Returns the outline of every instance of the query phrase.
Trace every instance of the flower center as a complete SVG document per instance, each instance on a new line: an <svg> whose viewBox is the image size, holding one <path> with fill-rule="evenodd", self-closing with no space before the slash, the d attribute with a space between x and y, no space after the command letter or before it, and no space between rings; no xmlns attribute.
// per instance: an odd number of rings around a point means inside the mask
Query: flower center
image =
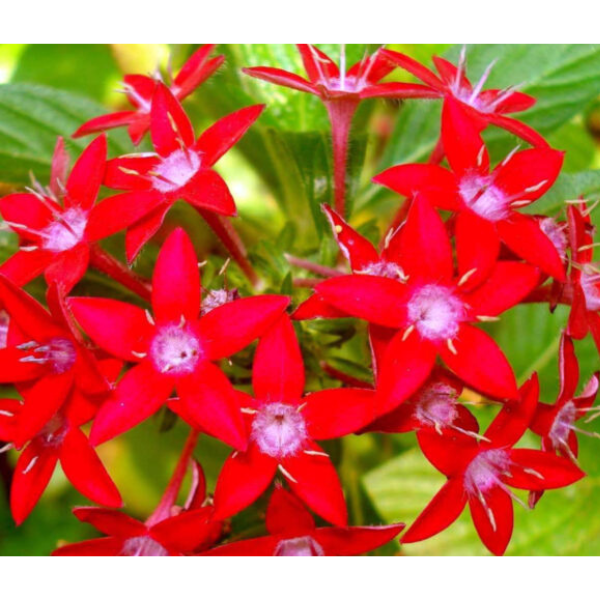
<svg viewBox="0 0 600 600"><path fill-rule="evenodd" d="M600 273L593 269L584 267L581 273L580 284L585 297L587 310L593 312L600 310Z"/></svg>
<svg viewBox="0 0 600 600"><path fill-rule="evenodd" d="M431 284L418 289L413 295L408 304L408 320L414 325L421 336L434 341L454 338L458 332L460 323L465 320L466 312L463 302L453 295L447 287Z"/></svg>
<svg viewBox="0 0 600 600"><path fill-rule="evenodd" d="M457 400L457 394L455 389L448 385L440 382L434 382L423 387L419 394L415 411L415 416L421 423L439 428L443 428L447 427L453 423L457 416L456 404Z"/></svg>
<svg viewBox="0 0 600 600"><path fill-rule="evenodd" d="M573 424L577 418L577 410L575 405L573 402L569 401L561 408L556 416L549 432L549 436L554 448L562 450L566 447L568 447L568 439L572 429Z"/></svg>
<svg viewBox="0 0 600 600"><path fill-rule="evenodd" d="M121 552L121 556L168 556L168 551L160 544L155 540L148 536L140 536L128 539L124 543Z"/></svg>
<svg viewBox="0 0 600 600"><path fill-rule="evenodd" d="M87 212L79 208L70 208L61 214L59 218L46 227L41 233L42 240L41 243L42 248L52 252L62 252L70 249L75 246L82 240L87 223Z"/></svg>
<svg viewBox="0 0 600 600"><path fill-rule="evenodd" d="M66 421L60 414L56 414L45 426L40 433L38 438L45 446L56 447L61 444L67 432Z"/></svg>
<svg viewBox="0 0 600 600"><path fill-rule="evenodd" d="M371 263L359 272L365 274L389 278L401 281L405 281L406 276L401 266L394 262L383 260Z"/></svg>
<svg viewBox="0 0 600 600"><path fill-rule="evenodd" d="M161 328L154 337L150 345L150 356L157 370L163 373L168 373L176 375L188 373L193 371L202 354L199 339L186 327L172 324Z"/></svg>
<svg viewBox="0 0 600 600"><path fill-rule="evenodd" d="M459 192L467 207L480 216L485 219L493 222L504 219L508 216L509 212L507 208L508 203L504 193L497 187L492 184L492 178L488 176L483 176L475 174L466 175L461 179L459 187Z"/></svg>
<svg viewBox="0 0 600 600"><path fill-rule="evenodd" d="M509 468L510 464L510 460L507 452L503 450L495 449L482 452L473 460L467 469L464 476L465 487L468 493L473 495L480 496L490 489L499 485L504 488L499 476Z"/></svg>
<svg viewBox="0 0 600 600"><path fill-rule="evenodd" d="M563 227L558 224L553 218L546 217L539 220L540 228L550 240L556 249L562 261L565 260L568 241Z"/></svg>
<svg viewBox="0 0 600 600"><path fill-rule="evenodd" d="M259 410L252 424L252 439L256 442L263 453L276 458L281 458L295 454L300 450L307 438L306 425L304 419L296 407L286 404L275 402L266 405Z"/></svg>
<svg viewBox="0 0 600 600"><path fill-rule="evenodd" d="M236 289L231 290L221 289L216 290L210 290L203 300L201 308L201 315L203 316L213 310L227 303L239 298L239 294Z"/></svg>
<svg viewBox="0 0 600 600"><path fill-rule="evenodd" d="M324 556L325 554L323 549L311 536L305 536L296 538L280 541L276 547L274 554L276 556Z"/></svg>
<svg viewBox="0 0 600 600"><path fill-rule="evenodd" d="M10 318L7 312L3 310L0 310L0 348L5 348L7 345L8 327L9 329Z"/></svg>
<svg viewBox="0 0 600 600"><path fill-rule="evenodd" d="M189 150L178 149L162 160L162 162L154 169L158 175L154 177L153 182L154 188L164 193L172 192L181 188L197 173L200 167L200 159L197 153Z"/></svg>
<svg viewBox="0 0 600 600"><path fill-rule="evenodd" d="M25 363L36 363L50 366L54 373L61 374L71 369L77 358L77 352L75 346L70 340L63 338L53 338L42 346L37 341L26 342L16 347L22 351L30 351L30 354L22 357L19 361Z"/></svg>

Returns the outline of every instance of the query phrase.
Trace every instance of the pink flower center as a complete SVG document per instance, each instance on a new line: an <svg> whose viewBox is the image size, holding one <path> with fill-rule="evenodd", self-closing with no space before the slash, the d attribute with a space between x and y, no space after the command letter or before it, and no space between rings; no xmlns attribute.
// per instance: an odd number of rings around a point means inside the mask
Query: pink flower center
<svg viewBox="0 0 600 600"><path fill-rule="evenodd" d="M264 405L256 415L252 424L252 439L256 442L263 453L276 458L281 458L294 455L301 449L307 439L307 434L305 421L297 407L279 402Z"/></svg>
<svg viewBox="0 0 600 600"><path fill-rule="evenodd" d="M8 327L9 329L10 318L7 312L3 310L0 310L0 348L5 348L7 345Z"/></svg>
<svg viewBox="0 0 600 600"><path fill-rule="evenodd" d="M401 281L406 279L404 271L397 263L384 260L371 263L360 271L361 274L365 274L389 278Z"/></svg>
<svg viewBox="0 0 600 600"><path fill-rule="evenodd" d="M87 225L88 216L87 212L79 208L70 208L61 214L59 218L46 227L40 234L41 239L41 247L46 250L53 252L62 252L70 249L77 245L82 239Z"/></svg>
<svg viewBox="0 0 600 600"><path fill-rule="evenodd" d="M219 290L210 290L202 302L201 313L202 316L221 306L240 297L237 290L217 289Z"/></svg>
<svg viewBox="0 0 600 600"><path fill-rule="evenodd" d="M57 414L47 423L40 433L38 438L46 447L56 447L60 445L66 436L67 430L66 422L62 415Z"/></svg>
<svg viewBox="0 0 600 600"><path fill-rule="evenodd" d="M476 174L468 174L462 177L459 186L459 192L466 206L478 215L485 219L493 222L501 220L505 218L509 215L508 202L504 193L497 187L493 185L491 176L483 176Z"/></svg>
<svg viewBox="0 0 600 600"><path fill-rule="evenodd" d="M150 356L156 369L162 373L167 373L175 375L187 374L193 371L202 355L199 339L188 327L174 324L170 324L159 329L150 345Z"/></svg>
<svg viewBox="0 0 600 600"><path fill-rule="evenodd" d="M575 404L569 400L559 411L556 416L549 432L549 437L552 444L555 449L564 450L568 445L568 440L574 423L577 418L577 410Z"/></svg>
<svg viewBox="0 0 600 600"><path fill-rule="evenodd" d="M414 325L421 336L433 341L452 339L457 335L460 324L467 317L463 302L452 294L451 290L443 285L430 284L422 287L413 294L408 304L408 320Z"/></svg>
<svg viewBox="0 0 600 600"><path fill-rule="evenodd" d="M182 187L198 172L201 163L200 158L196 152L182 149L178 149L162 160L162 162L154 169L158 175L154 176L153 183L154 187L159 191L165 193L176 191Z"/></svg>
<svg viewBox="0 0 600 600"><path fill-rule="evenodd" d="M423 387L419 394L415 411L415 416L421 423L438 428L444 428L452 425L457 417L457 411L456 407L457 399L457 394L455 389L448 385L440 382L435 382Z"/></svg>
<svg viewBox="0 0 600 600"><path fill-rule="evenodd" d="M274 554L276 556L324 556L325 554L323 549L311 536L304 536L280 541L277 545Z"/></svg>
<svg viewBox="0 0 600 600"><path fill-rule="evenodd" d="M160 544L155 540L148 536L139 536L126 540L121 551L121 556L168 556L169 552Z"/></svg>
<svg viewBox="0 0 600 600"><path fill-rule="evenodd" d="M63 338L53 338L41 346L37 341L27 342L16 347L23 351L30 351L30 354L19 359L22 363L33 363L49 365L54 373L61 374L71 369L75 362L77 357L77 352L75 346L70 340Z"/></svg>
<svg viewBox="0 0 600 600"><path fill-rule="evenodd" d="M464 474L464 478L465 488L469 494L476 496L485 495L485 492L494 487L499 486L504 488L504 484L500 481L500 475L507 471L510 465L510 460L507 452L499 449L494 449L481 452L471 463Z"/></svg>
<svg viewBox="0 0 600 600"><path fill-rule="evenodd" d="M595 269L583 267L581 274L580 284L585 297L587 310L594 312L600 310L600 273Z"/></svg>
<svg viewBox="0 0 600 600"><path fill-rule="evenodd" d="M550 240L556 249L562 261L565 260L568 241L563 226L559 225L553 218L546 217L541 219L539 223L542 230Z"/></svg>

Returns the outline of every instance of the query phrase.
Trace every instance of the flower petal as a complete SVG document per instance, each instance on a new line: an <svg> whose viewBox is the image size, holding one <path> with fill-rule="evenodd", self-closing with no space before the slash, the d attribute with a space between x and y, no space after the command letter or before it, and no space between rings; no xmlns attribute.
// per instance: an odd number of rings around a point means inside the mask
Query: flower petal
<svg viewBox="0 0 600 600"><path fill-rule="evenodd" d="M499 487L495 486L486 491L484 496L485 507L477 496L470 496L469 504L474 524L480 538L489 551L498 556L503 555L511 538L513 529L513 509L512 500L508 494Z"/></svg>
<svg viewBox="0 0 600 600"><path fill-rule="evenodd" d="M139 362L139 357L134 354L146 352L149 342L155 327L150 323L146 314L141 308L127 303L106 298L95 298L73 297L68 300L71 311L83 329L97 345L112 355L127 361Z"/></svg>
<svg viewBox="0 0 600 600"><path fill-rule="evenodd" d="M182 147L181 142L186 147L191 147L195 141L193 128L189 118L178 101L164 84L158 83L152 100L151 117L151 135L153 144L160 155L164 158Z"/></svg>
<svg viewBox="0 0 600 600"><path fill-rule="evenodd" d="M242 72L252 77L271 83L291 88L296 90L313 94L317 94L316 88L309 82L299 76L281 69L268 67L256 67L252 68L243 68Z"/></svg>
<svg viewBox="0 0 600 600"><path fill-rule="evenodd" d="M123 126L129 125L135 117L137 111L119 111L99 116L91 119L87 121L74 132L71 137L76 139L88 135L95 133L103 132L107 130Z"/></svg>
<svg viewBox="0 0 600 600"><path fill-rule="evenodd" d="M123 548L124 540L111 537L106 538L95 539L66 545L58 548L52 552L52 556L117 556L121 555Z"/></svg>
<svg viewBox="0 0 600 600"><path fill-rule="evenodd" d="M186 200L196 207L202 209L209 210L227 216L232 216L236 214L237 210L234 200L226 183L220 175L211 169L201 169L196 174L179 192L180 197Z"/></svg>
<svg viewBox="0 0 600 600"><path fill-rule="evenodd" d="M511 367L503 353L492 338L484 332L472 326L464 324L460 328L458 335L453 341L454 351L445 346L440 346L440 354L446 365L470 386L484 393L497 398L516 398L518 394L515 377ZM480 359L485 356L485 360Z"/></svg>
<svg viewBox="0 0 600 600"><path fill-rule="evenodd" d="M130 227L127 232L126 237L126 255L128 263L132 263L138 255L142 248L157 232L162 225L167 213L171 206L170 202L160 206Z"/></svg>
<svg viewBox="0 0 600 600"><path fill-rule="evenodd" d="M280 486L276 486L272 494L267 508L266 519L266 523L267 529L272 536L280 536L288 538L298 537L306 535L314 531L315 527L314 519L302 502L297 497Z"/></svg>
<svg viewBox="0 0 600 600"><path fill-rule="evenodd" d="M197 319L200 311L201 293L198 260L193 244L183 229L177 228L168 238L163 245L156 261L152 282L152 304L155 317L158 323L178 321L183 317L189 322Z"/></svg>
<svg viewBox="0 0 600 600"><path fill-rule="evenodd" d="M459 477L447 481L446 483L430 502L401 539L401 544L418 542L427 539L448 528L461 514L466 504L467 498L462 481Z"/></svg>
<svg viewBox="0 0 600 600"><path fill-rule="evenodd" d="M374 550L394 540L405 527L404 523L390 525L363 527L333 528L320 528L316 530L312 537L323 549L326 556L351 556L360 555Z"/></svg>
<svg viewBox="0 0 600 600"><path fill-rule="evenodd" d="M209 543L209 546L219 538L222 527L222 523L212 520L213 508L208 506L196 510L186 511L158 523L152 527L151 532L152 537L169 550L184 554L193 552Z"/></svg>
<svg viewBox="0 0 600 600"><path fill-rule="evenodd" d="M66 184L65 206L70 208L74 206L89 210L96 200L104 175L107 153L107 136L103 134L88 145L74 165Z"/></svg>
<svg viewBox="0 0 600 600"><path fill-rule="evenodd" d="M181 100L188 96L217 70L224 62L226 56L220 55L209 60L209 55L215 48L217 44L205 44L193 53L184 64L174 80L174 89L176 97Z"/></svg>
<svg viewBox="0 0 600 600"><path fill-rule="evenodd" d="M198 327L198 333L201 339L202 347L208 360L215 361L230 356L240 351L261 335L264 335L271 325L282 315L289 303L289 297L275 295L261 295L234 300L217 307L201 318Z"/></svg>
<svg viewBox="0 0 600 600"><path fill-rule="evenodd" d="M96 507L78 507L73 510L74 516L82 522L88 523L104 534L107 535L121 538L136 537L147 534L147 528L144 524L122 512L111 509L100 508Z"/></svg>
<svg viewBox="0 0 600 600"><path fill-rule="evenodd" d="M571 338L564 331L560 340L559 358L559 367L560 389L557 404L574 398L577 389L579 378L579 365L576 357L573 343Z"/></svg>

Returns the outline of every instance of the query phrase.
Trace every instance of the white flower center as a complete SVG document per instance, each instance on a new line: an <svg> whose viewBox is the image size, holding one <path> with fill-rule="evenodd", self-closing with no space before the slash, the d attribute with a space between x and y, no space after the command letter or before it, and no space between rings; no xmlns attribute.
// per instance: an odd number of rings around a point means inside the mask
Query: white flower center
<svg viewBox="0 0 600 600"><path fill-rule="evenodd" d="M198 172L201 162L197 153L193 151L187 151L182 149L178 149L162 160L162 162L154 169L158 175L153 177L153 186L159 191L165 193L172 192L181 188Z"/></svg>
<svg viewBox="0 0 600 600"><path fill-rule="evenodd" d="M584 267L581 273L580 284L585 297L587 310L593 312L600 310L600 274L594 269Z"/></svg>
<svg viewBox="0 0 600 600"><path fill-rule="evenodd" d="M465 320L466 314L463 302L453 295L448 288L440 285L430 284L418 289L413 295L408 304L408 318L411 324L415 325L417 330L423 337L433 341L454 338L458 332L460 323Z"/></svg>
<svg viewBox="0 0 600 600"><path fill-rule="evenodd" d="M573 424L577 418L577 410L575 405L573 402L569 401L562 407L556 416L549 432L549 436L554 448L562 450L566 447L568 447L568 440Z"/></svg>
<svg viewBox="0 0 600 600"><path fill-rule="evenodd" d="M361 274L365 274L389 278L401 281L406 280L406 276L401 266L394 262L383 260L371 263L360 271Z"/></svg>
<svg viewBox="0 0 600 600"><path fill-rule="evenodd" d="M252 423L252 439L256 442L263 453L276 458L281 458L296 454L303 446L307 438L306 423L296 406L276 402L267 404L260 409Z"/></svg>
<svg viewBox="0 0 600 600"><path fill-rule="evenodd" d="M460 182L459 187L459 192L467 207L478 215L487 220L494 222L505 218L509 215L507 198L503 192L497 187L493 185L491 177L473 174L463 176Z"/></svg>
<svg viewBox="0 0 600 600"><path fill-rule="evenodd" d="M79 208L70 208L61 214L60 219L56 220L46 227L41 233L41 246L46 250L53 252L62 252L70 249L77 245L83 237L87 224L88 217L87 212Z"/></svg>
<svg viewBox="0 0 600 600"><path fill-rule="evenodd" d="M565 260L568 243L567 237L564 230L564 227L560 226L553 218L546 217L541 219L539 223L542 230L550 240L556 249L562 261Z"/></svg>
<svg viewBox="0 0 600 600"><path fill-rule="evenodd" d="M168 551L160 544L155 540L148 536L139 536L126 540L121 551L121 556L168 556Z"/></svg>
<svg viewBox="0 0 600 600"><path fill-rule="evenodd" d="M163 327L157 332L150 345L150 356L157 370L163 373L169 373L175 375L185 374L193 371L202 353L198 338L185 326L172 324Z"/></svg>
<svg viewBox="0 0 600 600"><path fill-rule="evenodd" d="M59 413L53 417L51 419L42 430L37 438L46 446L51 447L56 447L60 445L65 437L67 432L67 429L65 420Z"/></svg>
<svg viewBox="0 0 600 600"><path fill-rule="evenodd" d="M457 400L457 394L455 389L448 385L440 382L434 382L423 387L418 395L417 404L415 411L415 417L423 424L442 428L452 425L457 416L456 404Z"/></svg>
<svg viewBox="0 0 600 600"><path fill-rule="evenodd" d="M508 470L511 463L507 452L503 450L495 449L482 452L471 462L464 475L464 479L465 487L468 493L477 496L484 494L488 490L498 485L503 486L500 480L500 475Z"/></svg>
<svg viewBox="0 0 600 600"><path fill-rule="evenodd" d="M311 536L304 536L280 541L276 547L274 554L276 556L324 556L325 554L323 549Z"/></svg>

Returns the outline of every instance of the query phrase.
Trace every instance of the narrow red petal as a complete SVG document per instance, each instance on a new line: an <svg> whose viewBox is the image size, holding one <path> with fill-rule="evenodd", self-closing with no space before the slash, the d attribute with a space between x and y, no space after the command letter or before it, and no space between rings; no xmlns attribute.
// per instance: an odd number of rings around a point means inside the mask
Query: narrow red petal
<svg viewBox="0 0 600 600"><path fill-rule="evenodd" d="M101 135L92 142L83 152L75 164L67 181L66 187L65 206L76 206L87 210L95 203L104 175L107 152L107 141L105 135Z"/></svg>

